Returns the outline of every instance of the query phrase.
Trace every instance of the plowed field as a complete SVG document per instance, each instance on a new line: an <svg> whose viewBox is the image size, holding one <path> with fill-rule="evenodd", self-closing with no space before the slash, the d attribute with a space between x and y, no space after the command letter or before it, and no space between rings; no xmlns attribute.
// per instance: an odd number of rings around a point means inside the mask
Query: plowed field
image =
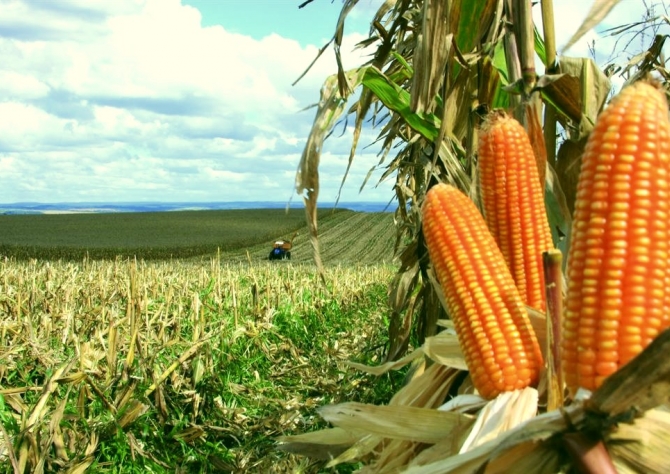
<svg viewBox="0 0 670 474"><path fill-rule="evenodd" d="M319 243L323 264L339 264L358 263L363 264L390 263L393 258L393 250L395 231L392 214L386 213L363 213L346 211L323 215L319 220ZM313 262L313 250L306 225L299 230L291 252L291 262L296 263ZM252 260L267 259L272 247L272 241L264 245L258 245L239 251L227 253L227 258L235 260L247 260L246 250ZM275 264L283 264L289 262L276 260ZM276 237L290 239L290 235Z"/></svg>

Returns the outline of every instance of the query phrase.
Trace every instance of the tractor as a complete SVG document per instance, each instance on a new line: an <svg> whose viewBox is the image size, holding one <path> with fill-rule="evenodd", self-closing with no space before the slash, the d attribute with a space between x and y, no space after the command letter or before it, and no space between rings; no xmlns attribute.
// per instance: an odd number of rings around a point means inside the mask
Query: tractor
<svg viewBox="0 0 670 474"><path fill-rule="evenodd" d="M291 253L292 243L296 236L297 232L292 236L291 240L276 240L271 251L269 255L269 260L291 260Z"/></svg>

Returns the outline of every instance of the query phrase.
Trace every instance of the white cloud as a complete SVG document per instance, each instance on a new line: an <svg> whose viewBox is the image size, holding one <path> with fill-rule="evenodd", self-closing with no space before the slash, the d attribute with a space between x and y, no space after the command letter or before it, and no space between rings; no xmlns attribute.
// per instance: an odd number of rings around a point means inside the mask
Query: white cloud
<svg viewBox="0 0 670 474"><path fill-rule="evenodd" d="M292 193L295 172L314 113L299 111L317 100L322 80L336 69L331 54L323 57L298 85L291 86L316 55L318 46L303 47L296 41L270 33L260 41L218 26L202 28L200 11L174 0L53 0L11 0L0 3L0 55L0 132L0 202L27 201L221 200L287 200ZM348 54L360 36L348 36L344 52L349 66L360 60L358 54ZM362 199L375 200L386 198L377 193ZM336 194L324 192L321 199L333 199ZM355 199L357 188L353 186L348 198ZM328 190L330 177L324 176L324 189ZM324 156L324 168L332 158Z"/></svg>
<svg viewBox="0 0 670 474"><path fill-rule="evenodd" d="M172 201L285 200L292 195L295 173L315 110L299 111L318 100L322 80L336 70L332 52L327 52L296 86L291 86L314 58L321 44L304 47L298 41L271 33L260 40L216 26L202 28L200 11L174 0L0 0L0 202L25 201L92 201L163 200ZM367 191L358 197L358 189L369 169L379 161L374 150L363 150L376 136L376 131L365 131L342 200L389 200L390 184L374 189L379 172L372 177ZM346 167L350 135L339 138L337 133L323 146L321 201L334 200ZM576 25L586 13L582 0L572 0L557 8L558 25ZM366 32L365 18L375 11L381 0L362 0L347 23ZM361 33L348 33L342 48L346 68L361 63L363 52L351 52L355 44L366 37ZM632 2L622 0L623 9L630 15ZM571 33L573 29L560 27L556 31ZM324 30L324 39L333 33ZM584 48L583 41L573 49Z"/></svg>
<svg viewBox="0 0 670 474"><path fill-rule="evenodd" d="M613 60L623 61L625 57L624 47L627 41L623 38L613 36L609 30L613 27L642 21L646 13L645 3L650 6L656 5L663 0L649 0L645 2L638 0L620 0L607 16L596 28L589 31L574 45L568 50L563 50L568 41L587 17L594 0L565 0L561 2L554 2L555 30L558 53L573 57L592 57L596 53L596 61L604 63ZM534 20L541 30L542 26L540 3L534 5L533 12ZM639 52L640 48L650 46L649 35L645 41L638 41L632 48Z"/></svg>

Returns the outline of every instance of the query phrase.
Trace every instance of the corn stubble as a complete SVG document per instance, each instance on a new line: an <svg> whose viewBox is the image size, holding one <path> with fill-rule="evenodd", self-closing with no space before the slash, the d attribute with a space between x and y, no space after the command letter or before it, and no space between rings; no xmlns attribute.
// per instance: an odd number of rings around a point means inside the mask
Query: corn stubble
<svg viewBox="0 0 670 474"><path fill-rule="evenodd" d="M345 375L334 366L361 352L373 335L366 330L382 326L351 321L356 334L340 333L339 325L307 321L306 314L318 318L349 310L382 317L368 306L369 287L392 277L391 266L332 266L327 269L331 292L319 286L317 272L311 265L229 264L217 260L156 262L119 260L111 261L54 262L1 260L0 265L0 472L117 472L141 465L167 471L196 469L197 462L210 462L222 472L269 472L274 468L288 471L298 463L293 457L274 452L270 443L259 447L259 437L303 428L315 420L305 415L317 405L317 396L344 396L361 393L361 378ZM312 324L322 327L319 337L309 336L310 354L295 337Z"/></svg>

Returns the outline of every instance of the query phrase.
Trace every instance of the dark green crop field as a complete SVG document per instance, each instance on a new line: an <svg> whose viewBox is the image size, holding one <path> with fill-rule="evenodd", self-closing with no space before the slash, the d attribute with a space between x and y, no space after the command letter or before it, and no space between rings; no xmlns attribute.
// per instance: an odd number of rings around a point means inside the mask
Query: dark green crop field
<svg viewBox="0 0 670 474"><path fill-rule="evenodd" d="M85 257L99 259L122 257L135 257L145 259L188 258L209 255L220 252L227 258L239 261L249 258L256 260L267 258L273 241L277 239L289 239L297 232L293 256L295 260L306 261L312 258L304 209L254 209L248 210L187 211L164 212L25 215L0 215L0 257L78 260ZM322 248L325 260L358 262L371 252L370 261L374 262L381 256L390 257L392 253L393 231L393 215L386 213L364 213L347 210L321 209L319 215L319 229L324 241Z"/></svg>
<svg viewBox="0 0 670 474"><path fill-rule="evenodd" d="M87 253L91 257L136 256L144 258L189 257L213 252L231 250L281 237L305 226L305 210L259 209L252 210L196 211L92 214L0 215L0 254L18 257L38 257L79 258Z"/></svg>

